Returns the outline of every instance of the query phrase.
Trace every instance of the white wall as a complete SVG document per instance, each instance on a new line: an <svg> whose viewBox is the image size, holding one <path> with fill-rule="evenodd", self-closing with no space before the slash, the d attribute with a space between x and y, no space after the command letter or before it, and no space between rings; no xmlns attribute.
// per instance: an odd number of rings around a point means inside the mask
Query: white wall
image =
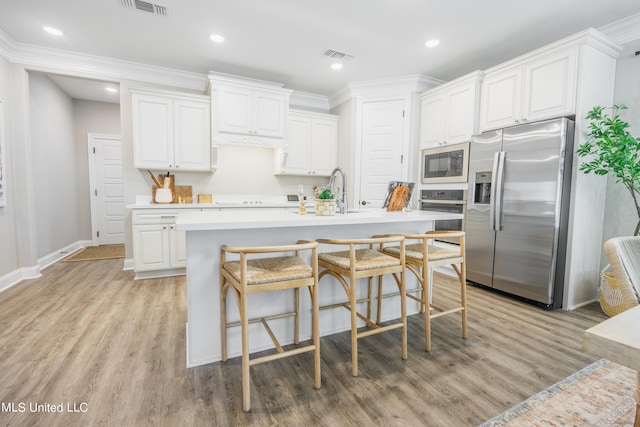
<svg viewBox="0 0 640 427"><path fill-rule="evenodd" d="M630 109L622 112L622 118L630 124L629 132L636 137L640 137L640 55L636 56L635 52L640 50L640 40L626 45L619 57L617 63L614 99L614 104L624 104ZM616 182L615 177L607 176L605 219L603 234L603 242L613 237L633 234L638 218L630 192L621 184ZM603 266L608 263L604 255L602 261Z"/></svg>

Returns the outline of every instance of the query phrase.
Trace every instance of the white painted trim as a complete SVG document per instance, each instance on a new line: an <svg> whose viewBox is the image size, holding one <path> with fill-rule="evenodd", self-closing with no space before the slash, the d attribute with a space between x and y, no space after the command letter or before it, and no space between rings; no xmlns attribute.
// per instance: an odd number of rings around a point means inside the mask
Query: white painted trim
<svg viewBox="0 0 640 427"><path fill-rule="evenodd" d="M134 262L133 258L126 258L124 261L123 270L127 271L128 270L133 270L135 265Z"/></svg>
<svg viewBox="0 0 640 427"><path fill-rule="evenodd" d="M54 263L63 259L73 253L87 246L90 246L92 242L89 240L81 240L73 243L67 246L42 257L38 258L38 265L42 271L43 270Z"/></svg>
<svg viewBox="0 0 640 427"><path fill-rule="evenodd" d="M0 278L0 293L19 283L24 280L32 279L37 278L41 276L40 267L36 265L34 266L18 269L6 274Z"/></svg>
<svg viewBox="0 0 640 427"><path fill-rule="evenodd" d="M92 55L82 54L56 49L46 48L14 42L8 35L0 30L0 55L13 63L23 64L26 68L46 72L54 72L91 78L122 80L131 80L195 90L204 91L207 80L207 75L154 66Z"/></svg>
<svg viewBox="0 0 640 427"><path fill-rule="evenodd" d="M490 68L483 70L485 75L516 66L520 66L543 55L548 55L552 53L568 49L575 48L579 45L586 44L590 45L610 56L616 59L623 47L612 40L597 30L590 28L586 30L549 44L507 61Z"/></svg>
<svg viewBox="0 0 640 427"><path fill-rule="evenodd" d="M606 35L618 43L622 44L626 44L640 39L640 13L638 13L599 28L599 31Z"/></svg>
<svg viewBox="0 0 640 427"><path fill-rule="evenodd" d="M443 81L422 75L411 75L406 76L349 83L350 93L351 97L365 97L386 95L393 97L402 94L418 92L419 93L444 83Z"/></svg>
<svg viewBox="0 0 640 427"><path fill-rule="evenodd" d="M314 94L306 92L297 91L293 91L290 97L289 103L290 107L295 107L308 108L326 111L328 111L330 107L329 100L328 96Z"/></svg>

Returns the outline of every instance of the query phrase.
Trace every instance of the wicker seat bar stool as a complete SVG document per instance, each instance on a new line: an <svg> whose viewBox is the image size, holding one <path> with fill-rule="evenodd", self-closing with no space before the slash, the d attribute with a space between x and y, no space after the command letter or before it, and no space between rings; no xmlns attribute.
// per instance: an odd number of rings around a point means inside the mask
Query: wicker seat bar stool
<svg viewBox="0 0 640 427"><path fill-rule="evenodd" d="M404 236L386 236L384 237L355 239L318 239L317 242L327 245L345 246L346 250L335 252L321 252L318 256L318 265L324 269L319 273L319 280L328 275L333 276L340 283L346 294L347 302L321 306L320 310L343 307L350 311L351 331L352 375L358 376L358 339L394 329L401 328L402 354L402 360L407 359L407 339L405 293ZM401 298L401 317L398 322L381 326L372 321L370 307L371 299L372 281L374 277L394 273ZM384 245L389 243L398 244L399 251L397 257L386 255L375 249L376 245ZM358 300L357 295L358 279L367 278L367 298ZM357 318L365 322L369 329L358 333ZM358 312L358 305L362 302L367 302L367 315Z"/></svg>
<svg viewBox="0 0 640 427"><path fill-rule="evenodd" d="M240 326L242 335L242 377L243 407L244 411L250 411L250 366L306 352L314 352L314 387L321 388L319 327L318 318L318 281L317 242L301 241L291 245L256 247L242 247L222 246L220 254L220 275L221 291L220 296L222 360L227 361L227 328ZM294 317L294 343L299 344L299 289L305 286L309 291L311 299L312 331L312 344L288 350L283 349L268 324L269 320ZM288 289L294 289L294 311L251 319L248 304L248 296L253 294ZM248 324L257 322L262 323L274 344L277 352L272 354L251 359L249 353ZM227 323L226 303L228 290L235 295L240 315L240 322ZM303 250L310 253L311 265L307 264L301 257ZM239 260L227 260L227 254L237 254ZM263 254L277 253L281 256L265 258Z"/></svg>
<svg viewBox="0 0 640 427"><path fill-rule="evenodd" d="M467 320L466 278L465 255L465 233L461 231L429 231L423 234L405 234L404 236L407 242L417 242L405 244L405 255L406 269L412 272L416 277L421 287L420 297L406 293L407 298L411 298L420 302L421 306L420 312L424 313L425 333L425 351L431 351L431 320L444 315L461 312L462 337L466 339L468 335ZM432 287L430 281L430 270L436 267L450 265L457 274L460 284L460 306L445 308L432 303ZM439 238L458 238L459 248L441 247L430 242ZM382 283L381 278L378 283L378 312L377 323L380 323L381 302L384 297L391 296L391 294L382 295ZM396 257L400 257L401 248L397 246L387 246L382 249L383 253Z"/></svg>

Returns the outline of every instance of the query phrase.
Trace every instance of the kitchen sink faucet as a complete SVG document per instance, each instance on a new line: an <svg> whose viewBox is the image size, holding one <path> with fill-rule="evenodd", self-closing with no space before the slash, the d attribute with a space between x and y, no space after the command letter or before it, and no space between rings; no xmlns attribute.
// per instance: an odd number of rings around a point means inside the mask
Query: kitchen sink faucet
<svg viewBox="0 0 640 427"><path fill-rule="evenodd" d="M329 187L337 194L341 194L335 190L335 183L334 183L336 175L339 171L342 177L342 181L341 196L336 201L339 208L341 214L345 214L348 213L348 204L346 194L346 175L344 171L339 166L333 169L330 175L329 183Z"/></svg>

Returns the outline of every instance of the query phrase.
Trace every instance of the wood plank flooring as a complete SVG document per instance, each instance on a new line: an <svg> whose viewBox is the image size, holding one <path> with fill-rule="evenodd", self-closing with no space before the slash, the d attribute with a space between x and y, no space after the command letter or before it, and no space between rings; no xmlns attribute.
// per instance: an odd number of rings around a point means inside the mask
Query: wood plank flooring
<svg viewBox="0 0 640 427"><path fill-rule="evenodd" d="M433 345L431 353L425 353L422 316L409 317L409 359L400 360L400 331L394 331L360 340L360 376L353 378L350 372L350 338L348 332L322 338L322 389L314 390L311 353L252 367L252 412L242 412L240 358L189 369L185 367L186 286L184 277L133 281L133 272L122 272L122 259L71 263L57 263L43 271L43 277L18 284L0 294L0 426L222 426L243 425L326 426L373 425L396 426L474 426L491 418L597 359L581 351L582 331L606 318L596 304L570 312L550 312L474 287L468 287L469 313L469 339L461 339L459 316L448 316L432 321ZM436 296L443 305L456 294L454 285L445 293L438 286ZM64 409L62 413L38 410L37 404ZM436 283L444 284L450 279L436 273Z"/></svg>

